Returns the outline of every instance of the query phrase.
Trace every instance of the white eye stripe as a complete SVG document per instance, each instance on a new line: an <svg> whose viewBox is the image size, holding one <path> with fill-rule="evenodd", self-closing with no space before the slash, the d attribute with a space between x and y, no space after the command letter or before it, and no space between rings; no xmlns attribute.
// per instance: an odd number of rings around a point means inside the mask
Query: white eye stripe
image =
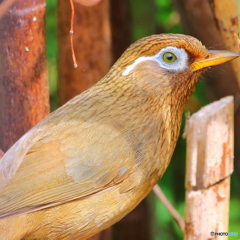
<svg viewBox="0 0 240 240"><path fill-rule="evenodd" d="M159 65L161 67L167 70L172 71L182 71L187 67L188 61L188 55L184 49L171 46L169 46L160 50L156 55L148 57L143 56L136 59L131 65L127 66L123 73L121 74L124 76L128 75L139 63L149 60L157 62ZM165 52L171 52L175 54L177 58L177 61L173 63L167 63L163 61L162 57Z"/></svg>
<svg viewBox="0 0 240 240"><path fill-rule="evenodd" d="M125 70L122 74L122 76L125 76L129 74L139 63L149 60L156 61L155 58L155 56L147 57L143 56L138 58L131 64L132 65L127 66Z"/></svg>

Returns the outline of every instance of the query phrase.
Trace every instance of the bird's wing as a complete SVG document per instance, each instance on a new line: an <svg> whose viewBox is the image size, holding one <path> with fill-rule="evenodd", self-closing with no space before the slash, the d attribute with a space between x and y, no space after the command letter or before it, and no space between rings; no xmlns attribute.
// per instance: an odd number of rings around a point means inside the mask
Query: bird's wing
<svg viewBox="0 0 240 240"><path fill-rule="evenodd" d="M104 121L102 116L96 120L90 117L83 120L79 117L69 117L67 112L62 120L62 113L50 116L31 130L16 143L6 154L1 161L0 170L0 184L7 185L0 189L0 218L3 217L33 211L60 204L87 196L117 184L123 191L131 188L131 183L128 183L127 177L133 169L132 162L129 158L134 159L134 151L129 143L116 127Z"/></svg>

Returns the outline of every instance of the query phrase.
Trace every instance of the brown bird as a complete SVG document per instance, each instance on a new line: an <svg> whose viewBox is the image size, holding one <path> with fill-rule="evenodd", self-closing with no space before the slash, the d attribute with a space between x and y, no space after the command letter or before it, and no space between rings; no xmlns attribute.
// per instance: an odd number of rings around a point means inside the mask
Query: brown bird
<svg viewBox="0 0 240 240"><path fill-rule="evenodd" d="M240 56L236 53L225 51L209 51L196 39L190 36L174 34L161 34L144 38L131 45L114 65L105 77L92 87L74 98L51 114L25 134L20 140L13 145L0 161L0 240L39 239L49 240L60 239L70 240L79 239L84 239L108 227L118 221L133 209L149 192L157 182L167 168L178 138L182 115L185 103L192 93L199 78L208 67L226 62Z"/></svg>

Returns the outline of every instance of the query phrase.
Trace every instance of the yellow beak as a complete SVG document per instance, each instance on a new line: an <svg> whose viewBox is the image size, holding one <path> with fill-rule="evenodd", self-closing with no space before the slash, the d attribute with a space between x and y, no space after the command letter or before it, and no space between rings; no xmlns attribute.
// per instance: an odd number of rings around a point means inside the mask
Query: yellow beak
<svg viewBox="0 0 240 240"><path fill-rule="evenodd" d="M239 54L229 51L220 50L222 51L213 50L210 50L206 52L208 54L206 58L199 59L193 62L190 66L193 70L194 71L196 71L200 69L212 66L221 64L227 62L236 58L240 56Z"/></svg>

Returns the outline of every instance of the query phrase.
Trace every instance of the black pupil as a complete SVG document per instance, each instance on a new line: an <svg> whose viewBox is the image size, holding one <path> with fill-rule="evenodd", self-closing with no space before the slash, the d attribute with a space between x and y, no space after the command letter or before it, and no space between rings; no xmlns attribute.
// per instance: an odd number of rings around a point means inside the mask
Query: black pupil
<svg viewBox="0 0 240 240"><path fill-rule="evenodd" d="M166 56L169 61L171 61L173 59L173 55L170 53L168 54L166 55L168 56Z"/></svg>

